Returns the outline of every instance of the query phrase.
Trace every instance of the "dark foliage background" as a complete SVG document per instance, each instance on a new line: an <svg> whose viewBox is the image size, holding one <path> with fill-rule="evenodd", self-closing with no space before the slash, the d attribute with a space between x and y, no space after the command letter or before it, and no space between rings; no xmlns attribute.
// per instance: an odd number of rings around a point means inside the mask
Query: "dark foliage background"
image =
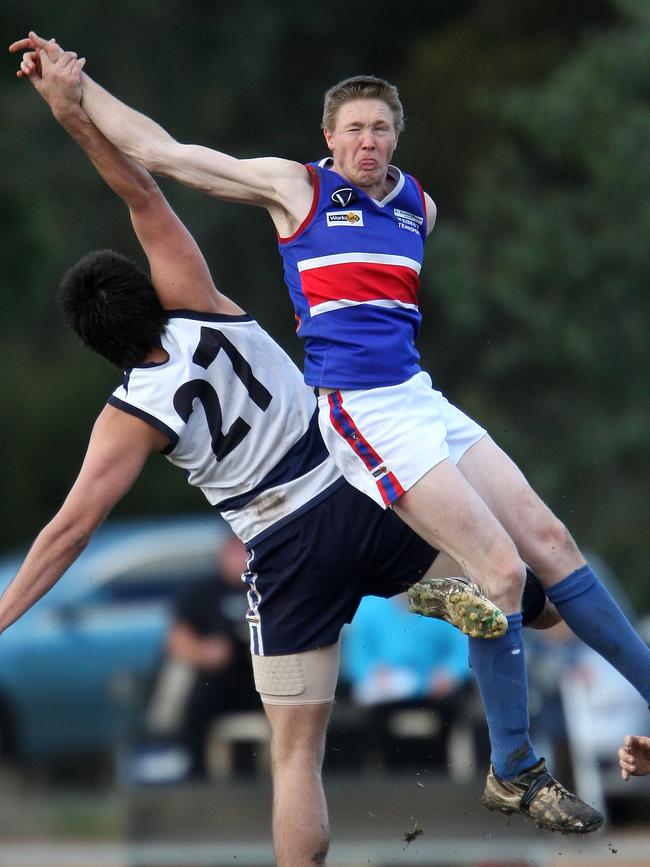
<svg viewBox="0 0 650 867"><path fill-rule="evenodd" d="M88 57L87 71L121 98L152 116L180 140L198 142L241 156L280 155L307 161L324 154L319 127L321 94L331 83L356 72L372 72L398 82L409 119L395 161L419 178L439 205L439 223L430 240L421 288L425 323L420 343L424 363L444 392L488 426L582 543L608 559L642 610L650 609L650 511L646 482L650 465L649 349L650 195L650 10L645 0L547 0L521 4L512 0L434 0L396 4L380 0L360 9L345 3L264 2L252 0L227 5L203 0L114 0L112 4L2 2L6 45L32 27ZM77 345L57 322L53 294L64 268L90 249L110 246L141 260L124 207L112 197L27 84L14 78L15 60L7 54L0 89L3 119L0 143L0 248L3 498L0 550L26 543L58 507L79 467L92 422L117 380L112 370ZM298 362L301 356L270 223L262 211L234 206L165 182L164 189L205 250L218 283L261 321ZM120 514L201 509L201 498L157 458L122 504Z"/></svg>

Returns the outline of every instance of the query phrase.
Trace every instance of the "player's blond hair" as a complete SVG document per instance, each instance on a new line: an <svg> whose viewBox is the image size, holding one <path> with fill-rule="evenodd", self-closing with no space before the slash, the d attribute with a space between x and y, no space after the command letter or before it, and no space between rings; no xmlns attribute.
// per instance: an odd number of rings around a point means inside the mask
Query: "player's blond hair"
<svg viewBox="0 0 650 867"><path fill-rule="evenodd" d="M348 78L331 87L325 94L322 127L330 130L334 129L338 112L342 105L350 101L360 99L378 99L384 101L392 111L396 132L400 133L404 127L404 113L398 90L396 86L382 79L369 75L363 75Z"/></svg>

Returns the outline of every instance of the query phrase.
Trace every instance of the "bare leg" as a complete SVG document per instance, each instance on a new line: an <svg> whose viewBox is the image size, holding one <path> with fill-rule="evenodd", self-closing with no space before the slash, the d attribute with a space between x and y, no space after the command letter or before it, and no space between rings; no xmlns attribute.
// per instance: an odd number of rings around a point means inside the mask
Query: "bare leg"
<svg viewBox="0 0 650 867"><path fill-rule="evenodd" d="M458 464L459 469L499 521L514 542L521 557L531 568L545 587L552 586L586 563L584 558L564 525L543 502L531 487L522 473L514 463L494 442L490 437L486 436L468 450Z"/></svg>
<svg viewBox="0 0 650 867"><path fill-rule="evenodd" d="M459 563L464 573L486 589L490 598L506 614L518 613L525 576L525 566L507 532L485 502L451 460L447 459L434 467L394 503L394 510L412 529L435 547L445 552Z"/></svg>
<svg viewBox="0 0 650 867"><path fill-rule="evenodd" d="M519 608L525 573L523 558L536 570L541 562L548 581L559 582L577 559L576 569L584 562L565 529L532 491L514 465L486 436L467 452L456 468L449 459L434 467L395 504L394 509L411 527L428 541L455 559L470 578L485 585L491 597L508 615L508 633L491 641L478 638L469 642L470 663L478 681L486 713L492 748L492 764L482 801L490 809L525 813L535 818L540 826L565 832L586 833L602 825L602 816L561 787L547 772L543 760L538 760L528 735L527 686ZM534 538L529 542L525 539L527 532Z"/></svg>
<svg viewBox="0 0 650 867"><path fill-rule="evenodd" d="M568 531L534 492L516 466L493 441L486 437L465 453L460 463L462 471L500 519L515 542L520 554L538 576L561 615L577 636L607 660L632 684L646 701L650 702L650 652L625 615L588 565Z"/></svg>
<svg viewBox="0 0 650 867"><path fill-rule="evenodd" d="M321 774L327 724L331 710L331 702L307 705L264 705L272 729L273 803L273 836L277 867L305 867L325 864L329 843L329 827L327 807L322 785Z"/></svg>
<svg viewBox="0 0 650 867"><path fill-rule="evenodd" d="M453 558L441 551L435 559L423 577L424 578L441 578L459 576L465 575L462 568Z"/></svg>

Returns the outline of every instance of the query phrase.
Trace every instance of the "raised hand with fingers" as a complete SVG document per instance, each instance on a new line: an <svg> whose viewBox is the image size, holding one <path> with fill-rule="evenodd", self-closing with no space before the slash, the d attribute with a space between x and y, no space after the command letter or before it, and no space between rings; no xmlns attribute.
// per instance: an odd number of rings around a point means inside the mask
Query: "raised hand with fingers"
<svg viewBox="0 0 650 867"><path fill-rule="evenodd" d="M81 111L81 100L82 96L81 81L81 73L85 63L85 58L78 58L74 52L63 52L54 63L45 52L40 51L41 71L40 92L50 105L52 112L57 118L62 119L66 113Z"/></svg>
<svg viewBox="0 0 650 867"><path fill-rule="evenodd" d="M78 58L74 51L65 51L53 40L46 41L33 32L27 39L22 39L10 46L10 51L18 51L29 45L34 49L26 53L21 64L22 77L29 79L37 91L50 106L54 115L61 120L68 114L81 111L81 71L86 63L85 58Z"/></svg>
<svg viewBox="0 0 650 867"><path fill-rule="evenodd" d="M23 56L18 76L29 78L34 87L49 104L55 116L60 117L71 110L79 110L81 99L81 71L85 63L85 58L78 59L76 52L65 51L57 44L55 39L46 40L31 30L27 38L14 42L8 49L13 53L29 48Z"/></svg>
<svg viewBox="0 0 650 867"><path fill-rule="evenodd" d="M46 40L31 30L27 37L16 41L9 46L9 51L13 53L24 52L20 67L16 73L17 77L30 77L41 73L39 51L44 50L53 62L63 53L63 49L59 46L54 37Z"/></svg>
<svg viewBox="0 0 650 867"><path fill-rule="evenodd" d="M650 737L636 736L627 735L625 739L624 744L618 751L618 758L623 780L628 780L630 776L642 776L650 774Z"/></svg>

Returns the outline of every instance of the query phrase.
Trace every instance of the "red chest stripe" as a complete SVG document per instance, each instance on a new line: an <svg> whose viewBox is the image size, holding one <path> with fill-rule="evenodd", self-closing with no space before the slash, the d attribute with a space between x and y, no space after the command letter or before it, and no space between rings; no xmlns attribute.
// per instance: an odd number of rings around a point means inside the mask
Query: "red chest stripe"
<svg viewBox="0 0 650 867"><path fill-rule="evenodd" d="M327 302L345 300L360 303L371 301L394 301L417 306L417 293L419 286L419 279L417 273L409 267L361 262L351 262L301 270L301 289L311 309Z"/></svg>

